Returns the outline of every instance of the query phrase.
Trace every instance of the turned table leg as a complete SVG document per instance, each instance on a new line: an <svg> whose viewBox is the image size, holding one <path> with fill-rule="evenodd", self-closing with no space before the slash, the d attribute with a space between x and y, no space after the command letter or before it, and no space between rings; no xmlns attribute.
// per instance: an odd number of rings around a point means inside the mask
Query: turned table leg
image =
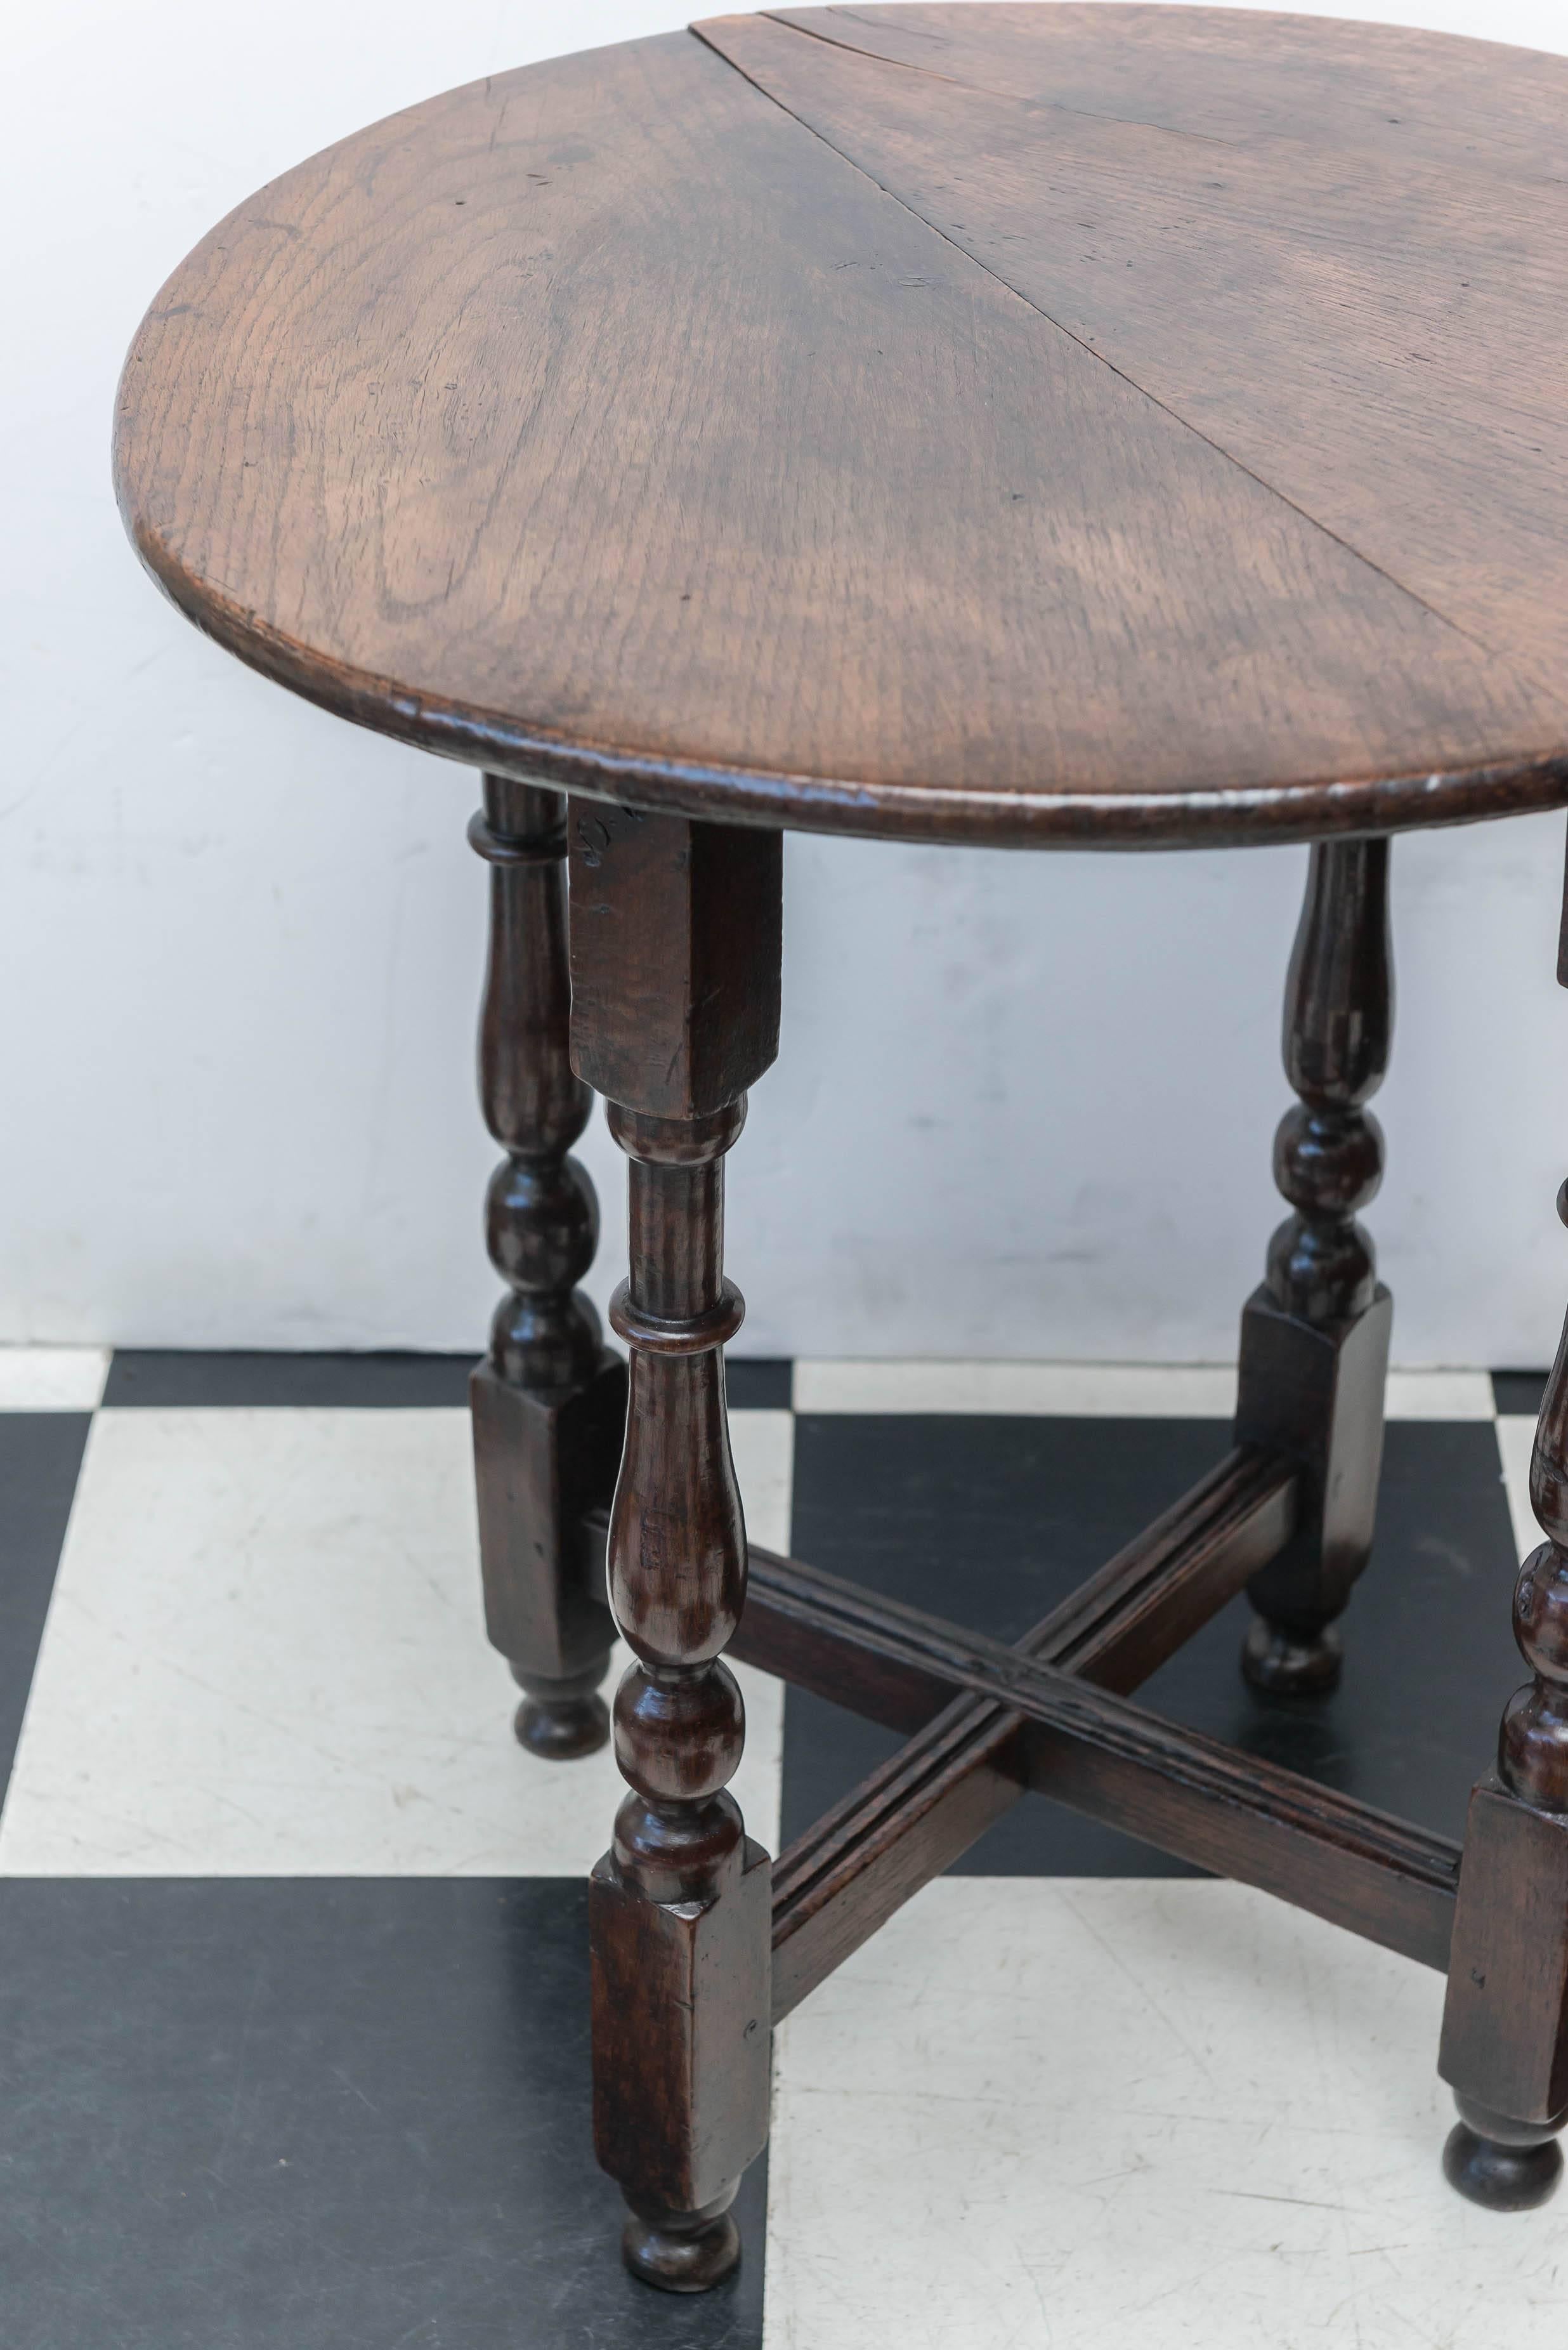
<svg viewBox="0 0 1568 2350"><path fill-rule="evenodd" d="M1242 1651L1246 1678L1263 1690L1310 1695L1334 1686L1342 1659L1335 1625L1371 1548L1380 1464L1391 1296L1376 1280L1373 1247L1355 1213L1374 1197L1382 1175L1382 1132L1365 1107L1387 1067L1392 1004L1386 838L1333 841L1313 847L1305 898L1287 980L1283 1042L1284 1069L1300 1100L1281 1123L1274 1144L1274 1179L1293 1211L1272 1236L1265 1280L1243 1312L1236 1440L1291 1453L1307 1471L1301 1523L1289 1545L1248 1585L1256 1617Z"/></svg>
<svg viewBox="0 0 1568 2350"><path fill-rule="evenodd" d="M1468 2199L1497 2210L1530 2209L1552 2194L1563 2168L1556 2135L1568 2121L1568 1330L1566 1326L1542 1407L1532 1462L1531 1503L1547 1540L1523 1562L1512 1605L1514 1635L1533 1679L1516 1692L1502 1716L1496 1766L1479 1782L1470 1798L1438 2069L1454 2089L1460 2117L1444 2149L1445 2175ZM1568 1222L1567 1183L1558 1196L1559 1213Z"/></svg>
<svg viewBox="0 0 1568 2350"><path fill-rule="evenodd" d="M744 1120L744 1090L777 1050L780 838L573 801L573 1059L579 1072L610 1100L610 1128L629 1159L630 1272L611 1313L631 1352L626 1448L609 1524L609 1586L617 1622L637 1657L615 1699L615 1752L630 1787L590 1887L596 2149L629 2205L622 2253L635 2275L670 2291L702 2291L733 2268L741 2248L729 2204L768 2131L772 1867L727 1791L743 1747L742 1693L721 1655L739 1623L747 1576L745 1534L728 1440L722 1347L741 1321L742 1300L722 1274L723 1161Z"/></svg>
<svg viewBox="0 0 1568 2350"><path fill-rule="evenodd" d="M518 1739L536 1755L567 1759L602 1747L609 1732L607 1710L597 1691L608 1666L614 1623L594 1587L579 1521L584 1510L610 1497L625 1418L625 1369L603 1346L596 1309L576 1286L592 1263L597 1234L597 1203L589 1176L568 1151L588 1120L593 1094L569 1066L565 802L559 793L487 775L483 809L469 827L472 843L491 866L490 948L479 1041L480 1091L488 1129L507 1152L488 1187L485 1219L489 1256L507 1286L493 1319L488 1353L470 1384L487 1631L524 1693L514 1721Z"/></svg>

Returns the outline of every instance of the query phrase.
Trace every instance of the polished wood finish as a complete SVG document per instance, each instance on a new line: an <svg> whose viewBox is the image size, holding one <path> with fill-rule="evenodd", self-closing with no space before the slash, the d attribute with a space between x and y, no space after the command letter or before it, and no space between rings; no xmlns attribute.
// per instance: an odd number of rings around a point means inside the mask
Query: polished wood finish
<svg viewBox="0 0 1568 2350"><path fill-rule="evenodd" d="M573 1051L581 1076L604 1097L667 1118L690 1118L730 1106L777 1055L782 944L782 834L711 826L580 800L573 806Z"/></svg>
<svg viewBox="0 0 1568 2350"><path fill-rule="evenodd" d="M723 1160L744 1124L745 1093L776 1052L781 868L775 838L618 813L610 825L576 803L572 810L573 1063L608 1092L610 1128L629 1159L629 1277L616 1293L610 1318L631 1352L625 1451L608 1525L608 1586L616 1620L637 1658L616 1695L616 1758L630 1788L592 1882L596 2149L629 2204L622 2252L635 2275L670 2291L704 2290L735 2265L741 2242L729 2209L742 2173L767 2137L771 1866L726 1789L743 1751L743 1702L722 1654L740 1621L746 1588L746 1536L729 1447L722 1348L742 1321L742 1299L722 1274Z"/></svg>
<svg viewBox="0 0 1568 2350"><path fill-rule="evenodd" d="M545 1757L567 1760L603 1745L609 1716L597 1691L607 1667L615 1627L595 1583L593 1540L584 1517L612 1492L625 1416L626 1369L603 1345L597 1314L577 1285L593 1262L598 1210L591 1180L569 1150L587 1125L593 1096L569 1066L565 806L560 794L490 775L469 838L490 867L490 945L479 1038L479 1084L487 1128L506 1154L490 1183L486 1203L487 1250L507 1288L493 1315L487 1355L470 1380L486 1628L524 1693L514 1724L521 1742Z"/></svg>
<svg viewBox="0 0 1568 2350"><path fill-rule="evenodd" d="M719 20L697 28L781 104L930 226L954 258L969 258L1429 611L1560 697L1568 666L1562 538L1568 451L1568 203L1556 141L1568 96L1568 59L1385 26L1199 8L968 5L891 11L904 36L896 64L877 56L882 9L830 7ZM1560 591L1541 596L1542 561Z"/></svg>
<svg viewBox="0 0 1568 2350"><path fill-rule="evenodd" d="M1287 977L1283 1036L1285 1072L1299 1098L1275 1134L1274 1179L1293 1211L1269 1243L1267 1277L1242 1314L1237 1440L1282 1451L1302 1462L1304 1488L1301 1521L1292 1541L1249 1587L1258 1615L1242 1650L1243 1671L1259 1689L1309 1695L1333 1687L1342 1666L1336 1624L1372 1547L1379 1472L1392 1298L1376 1279L1373 1246L1356 1214L1376 1194L1382 1177L1383 1134L1366 1107L1387 1068L1393 996L1387 899L1388 841L1374 838L1318 844L1311 852L1304 902Z"/></svg>
<svg viewBox="0 0 1568 2350"><path fill-rule="evenodd" d="M919 1889L950 1865L1020 1797L1024 1782L1016 1759L1023 1718L995 1694L940 1702L953 1686L927 1660L858 1640L845 1652L827 1644L820 1607L805 1618L774 1590L774 1569L762 1572L736 1646L741 1656L784 1671L826 1697L898 1726L928 1725L904 1749L827 1812L782 1856L774 1872L774 2016L785 2014ZM1287 1538L1293 1521L1295 1476L1288 1462L1242 1452L1231 1456L1032 1630L1018 1650L1122 1693L1136 1688L1223 1605Z"/></svg>
<svg viewBox="0 0 1568 2350"><path fill-rule="evenodd" d="M285 175L212 233L173 276L137 336L121 382L114 466L125 521L153 577L200 627L258 669L343 716L488 770L474 841L493 868L481 1092L505 1160L490 1190L490 1253L507 1286L472 1392L487 1621L528 1692L519 1731L542 1754L596 1743L612 1613L637 1657L615 1700L615 1751L629 1789L591 1887L596 2145L628 2202L624 2256L650 2284L702 2291L740 2257L730 2203L766 2133L769 2027L1026 1790L1046 1794L1449 1973L1441 2064L1460 2108L1444 2161L1462 2192L1506 2209L1552 2191L1568 2101L1568 1336L1542 1407L1532 1493L1546 1538L1520 1575L1514 1621L1532 1680L1511 1702L1459 1854L1450 1844L1139 1711L1127 1693L1245 1582L1258 1610L1246 1669L1268 1695L1310 1696L1338 1670L1335 1624L1372 1543L1390 1306L1358 1220L1382 1170L1372 1097L1389 1050L1388 835L1568 801L1568 195L1559 157L1568 64L1415 32L1204 8L983 5L784 10L493 77L378 123ZM1244 1316L1235 1452L1014 1649L761 1551L750 1557L729 1449L722 1351L742 1311L722 1266L724 1160L778 1041L783 827L1005 845L1313 842L1285 1014L1286 1115L1274 1168L1290 1209ZM730 1795L744 1721L725 1647L915 1735L772 1868ZM569 1155L597 1088L630 1167L630 1269L612 1308L629 1380L576 1287L594 1251L593 1191Z"/></svg>
<svg viewBox="0 0 1568 2350"><path fill-rule="evenodd" d="M952 74L865 56L882 17L832 11L833 36L749 17L491 77L347 138L239 207L175 272L136 338L121 389L116 474L128 525L156 578L200 626L261 670L351 719L501 773L689 816L1001 844L1292 838L1456 820L1568 801L1568 198L1541 144L1562 112L1563 62L1428 36L1206 11L984 9L992 49ZM1386 58L1418 130L1397 137L1366 98L1367 58ZM981 26L898 15L925 62ZM1220 101L1203 98L1210 60L1242 59Z"/></svg>
<svg viewBox="0 0 1568 2350"><path fill-rule="evenodd" d="M1284 152L1305 134L1348 158L1445 164L1461 149L1464 171L1532 187L1560 174L1562 109L1568 100L1568 63L1563 57L1431 36L1393 25L1227 8L1116 5L1108 26L1099 5L1021 5L1009 1L842 0L842 5L771 9L765 17L857 52L1045 112L1051 132L1150 131L1155 152L1162 137L1220 146L1227 155Z"/></svg>
<svg viewBox="0 0 1568 2350"><path fill-rule="evenodd" d="M1293 1465L1275 1455L1241 1450L1231 1454L1060 1604L1017 1644L1018 1652L1085 1675L1095 1685L1127 1693L1150 1676L1232 1597L1255 1566L1284 1544L1294 1523L1298 1479ZM792 1638L804 1628L792 1611L787 1586L774 1578L794 1564L753 1548L751 1557L761 1564L734 1645L736 1655L867 1717L911 1731L934 1721L952 1695L951 1684L876 1651L819 1647L815 1632L792 1648ZM861 1594L873 1613L884 1603Z"/></svg>
<svg viewBox="0 0 1568 2350"><path fill-rule="evenodd" d="M1438 2069L1454 2088L1461 2118L1445 2149L1449 2180L1474 2200L1497 2209L1530 2208L1555 2191L1563 2166L1556 2134L1568 2123L1568 1327L1566 1323L1540 1413L1531 1471L1531 1503L1546 1539L1523 1563L1514 1594L1513 1631L1532 1680L1515 1693L1502 1718L1495 1768L1477 1783L1467 1825L1464 1871ZM1567 1182L1558 1194L1559 1214L1568 1222Z"/></svg>
<svg viewBox="0 0 1568 2350"><path fill-rule="evenodd" d="M858 1648L986 1697L993 1711L1016 1717L1004 1766L1020 1788L1033 1788L1207 1868L1257 1886L1440 1970L1447 1967L1460 1858L1459 1846L1199 1733L1161 1721L1078 1673L897 1603L876 1598L798 1563L772 1557L766 1563L766 1591L774 1612L788 1612L826 1647ZM775 2022L802 1995L780 1969L775 1977ZM851 1872L829 1900L843 1900L859 1927L858 1874Z"/></svg>
<svg viewBox="0 0 1568 2350"><path fill-rule="evenodd" d="M1438 2070L1453 2088L1460 2118L1445 2147L1445 2168L1451 2183L1472 2200L1501 2210L1529 2208L1552 2194L1563 2170L1558 2134L1568 2122L1568 1818L1536 1810L1515 1795L1497 1771L1478 1782L1469 1812Z"/></svg>

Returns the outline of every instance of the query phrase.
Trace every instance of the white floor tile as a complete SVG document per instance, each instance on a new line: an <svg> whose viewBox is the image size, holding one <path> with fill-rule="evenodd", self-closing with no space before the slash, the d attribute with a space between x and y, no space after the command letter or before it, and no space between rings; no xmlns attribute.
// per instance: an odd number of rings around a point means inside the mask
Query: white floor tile
<svg viewBox="0 0 1568 2350"><path fill-rule="evenodd" d="M738 1479L742 1487L748 1537L760 1546L787 1555L790 1547L793 1484L794 1417L788 1409L735 1410L730 1417L731 1443Z"/></svg>
<svg viewBox="0 0 1568 2350"><path fill-rule="evenodd" d="M147 1409L100 1414L92 1431L0 1830L0 1873L11 1875L579 1874L603 1851L622 1786L609 1753L553 1766L523 1753L509 1731L516 1690L483 1634L467 1416L462 1410ZM787 1548L791 1429L787 1412L747 1412L734 1421L736 1463L757 1540ZM742 1671L749 1715L747 1756L734 1788L755 1835L776 1850L782 1696L771 1677Z"/></svg>
<svg viewBox="0 0 1568 2350"><path fill-rule="evenodd" d="M1186 1366L903 1359L850 1361L801 1360L794 1368L794 1401L798 1410L825 1413L1033 1414L1092 1417L1166 1416L1229 1419L1236 1407L1235 1366ZM1493 1399L1490 1374L1469 1369L1394 1370L1389 1373L1386 1409L1391 1419L1467 1419L1492 1418Z"/></svg>
<svg viewBox="0 0 1568 2350"><path fill-rule="evenodd" d="M0 1411L95 1411L103 1392L109 1358L108 1347L0 1347Z"/></svg>
<svg viewBox="0 0 1568 2350"><path fill-rule="evenodd" d="M1160 1366L1066 1363L898 1359L895 1360L800 1360L795 1364L794 1395L797 1410L822 1413L909 1413L1231 1418L1235 1407L1236 1375L1233 1366Z"/></svg>
<svg viewBox="0 0 1568 2350"><path fill-rule="evenodd" d="M1388 1373L1386 1394L1386 1414L1389 1419L1459 1420L1492 1419L1496 1408L1490 1372L1472 1369L1391 1369Z"/></svg>
<svg viewBox="0 0 1568 2350"><path fill-rule="evenodd" d="M1497 1434L1504 1482L1516 1545L1521 1561L1545 1539L1531 1506L1529 1488L1530 1465L1537 1422L1533 1416L1501 1414L1497 1419Z"/></svg>
<svg viewBox="0 0 1568 2350"><path fill-rule="evenodd" d="M1434 2072L1443 1987L1438 1976L1241 1887L1211 1882L967 1879L931 1886L786 2022L779 2033L770 2174L765 2350L855 2350L887 2342L912 2350L1559 2350L1568 2328L1568 2204L1504 2218L1467 2206L1442 2181L1438 2160L1453 2110Z"/></svg>

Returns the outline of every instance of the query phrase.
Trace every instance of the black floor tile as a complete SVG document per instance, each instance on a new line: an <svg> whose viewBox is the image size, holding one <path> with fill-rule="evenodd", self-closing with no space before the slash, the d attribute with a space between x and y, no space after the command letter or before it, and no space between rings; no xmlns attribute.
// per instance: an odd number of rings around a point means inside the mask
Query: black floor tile
<svg viewBox="0 0 1568 2350"><path fill-rule="evenodd" d="M1509 1630L1513 1543L1491 1424L1399 1422L1388 1428L1376 1551L1345 1622L1347 1662L1341 1690L1316 1704L1260 1699L1241 1682L1235 1659L1249 1612L1240 1598L1142 1690L1141 1703L1458 1838L1470 1783L1490 1756L1502 1702L1522 1676ZM1218 1421L803 1416L797 1422L793 1551L801 1558L1001 1638L1014 1638L1221 1457L1230 1431ZM1185 1866L1039 1798L1026 1798L974 1846L961 1867L976 1874L1192 1874ZM784 1708L784 1835L786 1843L898 1744L897 1737L793 1690Z"/></svg>
<svg viewBox="0 0 1568 2350"><path fill-rule="evenodd" d="M117 1350L111 1359L103 1401L105 1406L386 1408L466 1407L474 1356L408 1353L226 1352L192 1350ZM726 1360L728 1399L736 1409L790 1407L793 1365L788 1358L739 1357Z"/></svg>
<svg viewBox="0 0 1568 2350"><path fill-rule="evenodd" d="M1501 1413L1526 1415L1534 1419L1540 1411L1548 1373L1544 1370L1538 1371L1506 1370L1492 1372L1491 1378L1496 1409Z"/></svg>
<svg viewBox="0 0 1568 2350"><path fill-rule="evenodd" d="M1498 1723L1506 1699L1526 1676L1511 1635L1511 1596L1519 1564L1491 1424L1392 1422L1386 1432L1376 1548L1342 1624L1346 1662L1340 1689L1321 1701L1266 1700L1249 1690L1235 1669L1235 1653L1249 1618L1241 1599L1145 1687L1144 1700L1174 1717L1455 1839L1462 1839L1469 1787L1495 1753Z"/></svg>
<svg viewBox="0 0 1568 2350"><path fill-rule="evenodd" d="M595 2167L589 2144L586 1890L573 1882L306 1880L12 1881L0 1885L0 2207L5 2340L26 2350L753 2350L761 2338L764 2188L760 2164L742 2189L746 2255L736 2279L690 2302L649 2293L619 2267L619 2198Z"/></svg>
<svg viewBox="0 0 1568 2350"><path fill-rule="evenodd" d="M228 1352L185 1350L117 1350L111 1359L103 1402L111 1409L141 1406L206 1407L294 1406L356 1408L466 1407L473 1354Z"/></svg>
<svg viewBox="0 0 1568 2350"><path fill-rule="evenodd" d="M1229 1450L1229 1425L1220 1421L898 1415L799 1415L796 1419L792 1553L809 1563L1000 1638L1017 1639ZM782 1832L785 1844L901 1742L896 1735L794 1689L786 1695ZM974 1847L961 1866L979 1874L1179 1872L1179 1865L1058 1807L1035 1800L1020 1804Z"/></svg>
<svg viewBox="0 0 1568 2350"><path fill-rule="evenodd" d="M0 1412L0 1796L8 1781L90 1422L88 1414Z"/></svg>
<svg viewBox="0 0 1568 2350"><path fill-rule="evenodd" d="M793 1359L725 1356L726 1393L730 1406L735 1409L789 1409L792 1401Z"/></svg>

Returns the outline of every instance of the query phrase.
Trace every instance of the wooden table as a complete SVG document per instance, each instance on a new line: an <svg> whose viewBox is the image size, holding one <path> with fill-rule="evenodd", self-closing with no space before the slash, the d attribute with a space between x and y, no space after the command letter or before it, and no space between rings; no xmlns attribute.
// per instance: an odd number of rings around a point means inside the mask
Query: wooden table
<svg viewBox="0 0 1568 2350"><path fill-rule="evenodd" d="M1459 1847L1139 1711L1128 1693L1244 1583L1258 1612L1242 1661L1254 1683L1309 1699L1338 1671L1336 1627L1372 1538L1391 1303L1355 1213L1378 1188L1382 1138L1367 1108L1389 1050L1388 841L1394 832L1568 803L1568 61L1378 26L1178 7L888 5L744 16L473 83L344 140L241 205L178 269L136 338L119 396L117 483L142 560L195 623L266 675L348 717L486 771L473 843L491 864L492 950L480 1050L485 1114L506 1155L488 1194L490 1254L507 1285L472 1396L488 1627L524 1686L524 1742L560 1757L601 1742L612 1612L639 1659L615 1697L616 1752L630 1787L592 1889L597 2148L629 2202L626 2257L650 2282L700 2290L739 2255L729 2202L766 2135L769 2028L1027 1788L1048 1794L1449 1973L1440 2068L1459 2098L1448 2176L1475 2199L1516 2209L1552 2191L1568 2092L1568 1367L1560 1353L1542 1416L1532 1491L1546 1540L1521 1574L1514 1621L1528 1668ZM1013 1649L747 1545L726 1437L722 1350L743 1310L722 1270L723 1160L778 1041L782 829L1024 847L1314 842L1285 1006L1286 1114L1273 1160L1289 1209L1242 1318L1236 1448L1222 1466ZM743 1730L725 1648L911 1733L901 1753L772 1865L727 1794ZM597 1242L593 1189L570 1153L597 1091L631 1166L630 1273L612 1308L630 1380L577 1289Z"/></svg>

